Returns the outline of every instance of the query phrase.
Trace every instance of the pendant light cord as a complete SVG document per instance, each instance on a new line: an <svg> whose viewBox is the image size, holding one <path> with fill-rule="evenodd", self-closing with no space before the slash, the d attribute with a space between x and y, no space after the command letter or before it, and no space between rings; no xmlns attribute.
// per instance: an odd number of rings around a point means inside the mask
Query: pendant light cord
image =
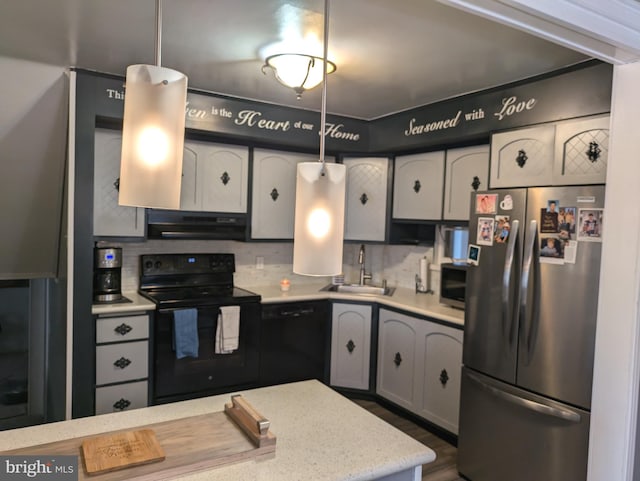
<svg viewBox="0 0 640 481"><path fill-rule="evenodd" d="M323 55L323 69L322 94L321 109L320 132L320 160L322 163L322 174L324 174L325 152L325 136L326 112L327 75L328 47L328 31L329 9L329 0L325 0L324 5L324 22Z"/></svg>
<svg viewBox="0 0 640 481"><path fill-rule="evenodd" d="M156 22L155 29L155 40L156 38L155 47L155 63L159 68L161 65L161 56L162 18L162 0L156 0L156 5L155 18Z"/></svg>

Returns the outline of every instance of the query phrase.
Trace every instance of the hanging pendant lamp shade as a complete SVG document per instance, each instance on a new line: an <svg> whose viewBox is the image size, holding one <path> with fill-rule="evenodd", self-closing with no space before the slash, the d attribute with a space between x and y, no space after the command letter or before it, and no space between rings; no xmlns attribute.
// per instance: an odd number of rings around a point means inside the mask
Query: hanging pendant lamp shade
<svg viewBox="0 0 640 481"><path fill-rule="evenodd" d="M293 259L293 272L297 274L316 276L329 276L341 274L342 270L346 168L343 164L326 164L318 162L304 162L298 164L297 176Z"/></svg>
<svg viewBox="0 0 640 481"><path fill-rule="evenodd" d="M127 68L125 94L119 202L122 205L171 209L178 209L180 205L180 193L185 124L185 112L187 85L187 77L181 73L171 69L150 65L132 65Z"/></svg>
<svg viewBox="0 0 640 481"><path fill-rule="evenodd" d="M342 273L344 220L346 181L346 167L342 164L326 164L324 159L325 149L325 140L327 77L327 70L323 68L322 88L322 101L320 121L320 161L299 163L297 169L296 197L293 256L293 273L311 276L334 276ZM327 60L328 37L329 0L324 1L324 24L323 61Z"/></svg>

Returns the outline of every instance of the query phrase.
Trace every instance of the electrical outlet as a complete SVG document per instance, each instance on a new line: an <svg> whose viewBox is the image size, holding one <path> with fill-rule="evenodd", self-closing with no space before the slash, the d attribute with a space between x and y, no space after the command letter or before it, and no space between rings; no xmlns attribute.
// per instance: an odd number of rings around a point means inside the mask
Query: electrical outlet
<svg viewBox="0 0 640 481"><path fill-rule="evenodd" d="M264 257L262 256L257 256L256 259L256 269L259 270L263 270L264 268Z"/></svg>

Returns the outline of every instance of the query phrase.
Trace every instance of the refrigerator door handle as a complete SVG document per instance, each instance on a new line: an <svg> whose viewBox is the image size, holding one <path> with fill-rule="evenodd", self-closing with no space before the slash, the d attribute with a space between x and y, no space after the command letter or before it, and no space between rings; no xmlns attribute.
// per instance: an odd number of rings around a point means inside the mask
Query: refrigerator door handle
<svg viewBox="0 0 640 481"><path fill-rule="evenodd" d="M526 346L526 362L529 362L535 343L538 313L540 303L538 283L539 279L539 251L537 221L533 219L529 225L529 230L527 236L527 243L525 247L525 255L523 263L521 280L520 295L520 319L523 324L521 332ZM529 288L533 289L533 296L531 304L529 309Z"/></svg>
<svg viewBox="0 0 640 481"><path fill-rule="evenodd" d="M467 373L468 378L477 384L483 389L495 396L507 402L541 414L557 418L574 423L578 423L582 420L580 414L574 411L544 404L536 401L520 397L492 386L486 383L472 373Z"/></svg>
<svg viewBox="0 0 640 481"><path fill-rule="evenodd" d="M517 321L517 313L518 305L517 292L515 301L511 299L511 282L514 266L514 261L516 250L516 244L519 243L519 220L513 220L511 231L511 240L507 245L502 286L502 311L503 333L511 346L514 342L513 336L515 331L515 325Z"/></svg>

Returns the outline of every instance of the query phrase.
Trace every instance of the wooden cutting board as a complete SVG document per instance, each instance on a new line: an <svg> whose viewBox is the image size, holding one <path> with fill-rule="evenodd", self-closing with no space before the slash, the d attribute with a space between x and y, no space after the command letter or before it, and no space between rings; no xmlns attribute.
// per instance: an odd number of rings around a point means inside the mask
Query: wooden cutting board
<svg viewBox="0 0 640 481"><path fill-rule="evenodd" d="M92 475L164 460L165 456L164 451L158 442L153 430L149 429L140 430L102 436L84 440L81 445L85 468L88 474Z"/></svg>
<svg viewBox="0 0 640 481"><path fill-rule="evenodd" d="M197 416L148 425L143 427L154 431L158 443L164 451L166 457L162 461L91 475L82 467L86 461L82 453L82 442L97 437L94 435L24 448L0 453L4 455L22 454L27 455L79 455L79 480L105 481L117 481L131 480L140 481L154 481L169 480L182 475L245 461L268 459L275 456L276 438L269 430L260 446L256 446L245 433L223 411ZM131 429L106 433L104 435L114 435L131 431Z"/></svg>

